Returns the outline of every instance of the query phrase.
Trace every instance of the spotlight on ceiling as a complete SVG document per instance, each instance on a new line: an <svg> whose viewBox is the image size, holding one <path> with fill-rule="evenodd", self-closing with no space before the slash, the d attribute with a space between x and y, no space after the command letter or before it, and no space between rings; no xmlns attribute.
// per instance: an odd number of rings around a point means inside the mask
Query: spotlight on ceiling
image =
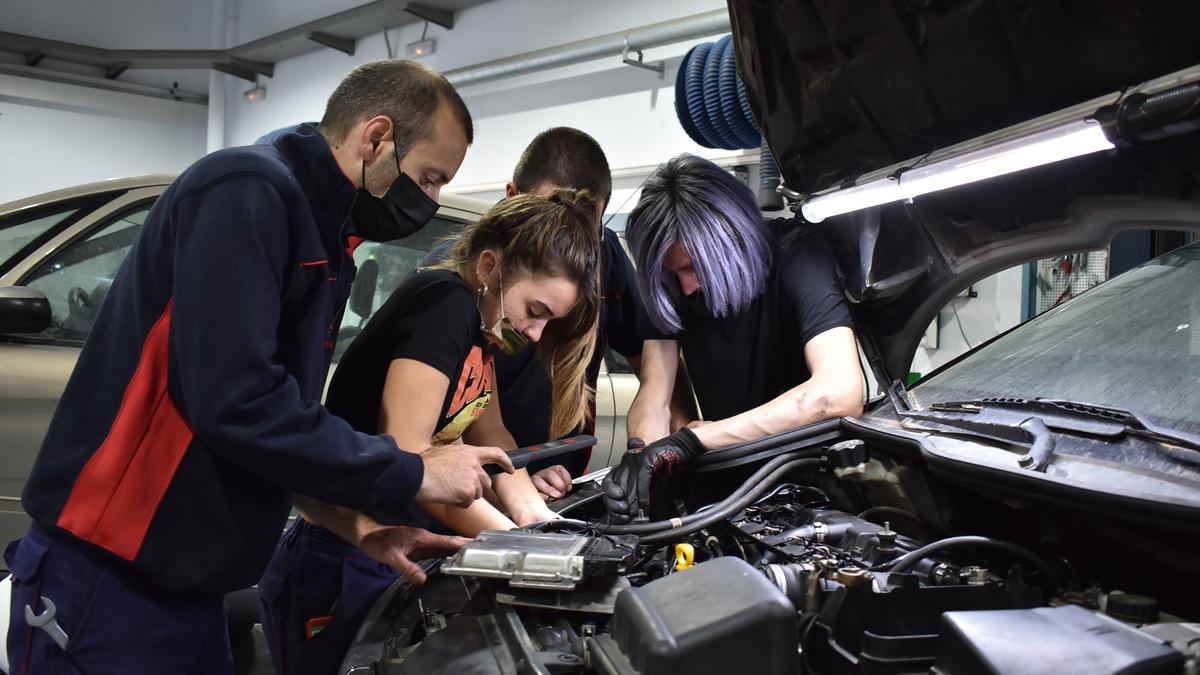
<svg viewBox="0 0 1200 675"><path fill-rule="evenodd" d="M265 99L267 94L267 90L265 86L257 84L255 86L243 92L243 97L248 102L256 102Z"/></svg>
<svg viewBox="0 0 1200 675"><path fill-rule="evenodd" d="M406 55L410 58L421 58L433 54L436 50L436 38L425 39L406 45Z"/></svg>

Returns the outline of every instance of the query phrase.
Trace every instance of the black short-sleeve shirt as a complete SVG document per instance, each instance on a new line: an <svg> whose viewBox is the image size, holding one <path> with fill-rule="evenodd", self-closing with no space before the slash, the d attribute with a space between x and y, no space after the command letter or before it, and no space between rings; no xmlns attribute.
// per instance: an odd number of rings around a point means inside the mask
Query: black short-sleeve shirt
<svg viewBox="0 0 1200 675"><path fill-rule="evenodd" d="M356 430L377 434L384 385L390 364L394 359L407 358L427 364L446 375L451 380L440 411L433 439L435 444L454 441L490 403L494 376L491 354L484 347L475 295L457 274L449 270L429 269L414 273L400 285L370 320L342 357L330 385L326 400L328 411L348 421Z"/></svg>
<svg viewBox="0 0 1200 675"><path fill-rule="evenodd" d="M765 290L745 310L727 317L713 317L704 312L699 292L681 302L680 315L685 329L674 336L680 344L703 416L710 420L727 418L766 403L811 377L804 355L804 345L816 335L836 327L852 327L851 314L835 270L831 252L818 232L796 228L790 220L781 219L770 222L773 262Z"/></svg>

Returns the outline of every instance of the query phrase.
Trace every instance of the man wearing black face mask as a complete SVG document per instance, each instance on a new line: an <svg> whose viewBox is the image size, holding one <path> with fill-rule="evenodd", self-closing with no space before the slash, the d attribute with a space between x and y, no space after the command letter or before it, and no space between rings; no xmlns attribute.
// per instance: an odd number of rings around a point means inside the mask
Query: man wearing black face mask
<svg viewBox="0 0 1200 675"><path fill-rule="evenodd" d="M13 576L10 672L217 673L232 671L221 598L258 580L296 497L319 522L348 507L386 523L417 498L448 504L470 504L489 483L482 463L512 467L500 449L454 446L420 456L401 451L389 437L361 434L323 409L320 402L340 320L355 271L351 252L362 238L385 240L411 234L432 218L440 188L456 173L472 135L471 117L452 86L442 77L408 61L377 61L357 67L334 91L319 129L304 124L269 144L214 152L187 169L159 198L110 290L60 403L22 498L35 524L5 555ZM338 533L416 581L424 575L408 558L446 554L462 542L420 530L379 525L363 531Z"/></svg>

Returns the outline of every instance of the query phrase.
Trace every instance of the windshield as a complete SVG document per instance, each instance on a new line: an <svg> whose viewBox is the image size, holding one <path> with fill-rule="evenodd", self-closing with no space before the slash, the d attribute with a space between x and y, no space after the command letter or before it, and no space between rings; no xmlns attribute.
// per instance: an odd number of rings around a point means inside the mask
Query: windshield
<svg viewBox="0 0 1200 675"><path fill-rule="evenodd" d="M1200 241L1154 260L1113 279L1003 335L948 368L927 378L912 389L912 399L923 410L933 403L989 397L1050 398L1072 400L1120 408L1139 413L1160 424L1195 432L1200 431Z"/></svg>

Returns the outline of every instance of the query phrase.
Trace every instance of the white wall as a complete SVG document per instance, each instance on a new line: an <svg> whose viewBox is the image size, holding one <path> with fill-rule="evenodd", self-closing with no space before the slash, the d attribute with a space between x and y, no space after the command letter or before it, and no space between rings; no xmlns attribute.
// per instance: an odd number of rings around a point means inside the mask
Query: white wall
<svg viewBox="0 0 1200 675"><path fill-rule="evenodd" d="M104 179L155 172L178 172L205 153L206 106L0 74L0 203L51 190Z"/></svg>
<svg viewBox="0 0 1200 675"><path fill-rule="evenodd" d="M918 347L910 370L926 374L963 353L971 347L975 347L1021 322L1022 267L1015 267L980 281L972 287L978 297L970 298L961 295L951 300L935 321L938 325L938 348L932 349Z"/></svg>
<svg viewBox="0 0 1200 675"><path fill-rule="evenodd" d="M623 65L618 57L460 89L476 122L476 139L460 171L447 190L485 196L495 194L498 184L508 179L521 150L540 131L555 125L572 125L593 135L605 149L614 172L631 167L650 167L684 150L714 158L735 153L705 149L693 143L679 126L674 113L673 85L676 66L690 43L647 51L647 61L666 60L665 76ZM724 0L663 0L656 2L569 0L500 0L458 12L451 31L430 24L427 37L437 38L437 52L422 61L436 70L444 71L595 36L726 7ZM230 94L226 111L226 125L231 145L250 143L267 131L321 116L327 98L343 76L359 63L387 55L382 33L359 40L354 57L326 49L275 64L275 76L265 81L269 93L263 102L246 103L239 90ZM419 40L424 24L418 23L389 31L394 52L402 55L405 44ZM242 9L240 21L254 21L254 33L268 30L271 21ZM630 193L614 193L613 208Z"/></svg>

